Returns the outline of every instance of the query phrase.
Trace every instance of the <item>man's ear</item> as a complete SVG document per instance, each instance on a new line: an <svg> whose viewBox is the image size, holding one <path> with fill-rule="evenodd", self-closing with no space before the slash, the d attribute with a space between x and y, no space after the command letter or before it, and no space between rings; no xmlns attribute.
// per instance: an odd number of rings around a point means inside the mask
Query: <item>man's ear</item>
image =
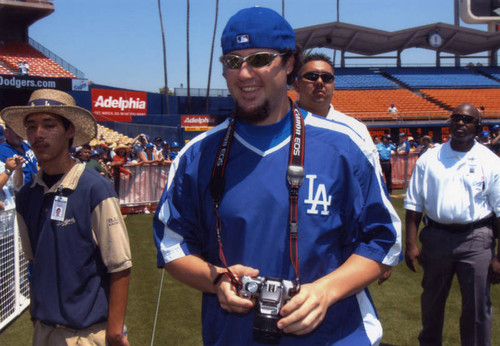
<svg viewBox="0 0 500 346"><path fill-rule="evenodd" d="M74 138L75 134L75 129L73 124L71 124L66 132L67 136L68 139L73 138Z"/></svg>

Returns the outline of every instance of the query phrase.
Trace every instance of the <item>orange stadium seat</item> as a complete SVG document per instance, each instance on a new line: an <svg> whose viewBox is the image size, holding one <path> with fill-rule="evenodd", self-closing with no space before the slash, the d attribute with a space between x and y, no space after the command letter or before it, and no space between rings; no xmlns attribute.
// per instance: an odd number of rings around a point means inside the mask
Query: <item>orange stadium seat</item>
<svg viewBox="0 0 500 346"><path fill-rule="evenodd" d="M477 108L484 107L484 115L496 115L500 114L500 89L423 89L420 91L428 97L436 99L449 107L450 109L455 107L462 103L467 102L476 106Z"/></svg>
<svg viewBox="0 0 500 346"><path fill-rule="evenodd" d="M420 118L425 119L434 118L441 118L448 115L449 112L436 104L406 89L377 89L373 90L336 90L333 95L332 102L336 110L340 111L356 118L393 118L394 116L386 111L393 102L399 112L397 116L405 118ZM295 101L298 97L295 91L289 90L288 95Z"/></svg>
<svg viewBox="0 0 500 346"><path fill-rule="evenodd" d="M27 43L23 42L6 42L0 46L0 73L5 74L12 74L17 71L19 61L27 61L29 65L29 75L32 76L41 77L76 78L76 76L69 72L52 60L47 57Z"/></svg>

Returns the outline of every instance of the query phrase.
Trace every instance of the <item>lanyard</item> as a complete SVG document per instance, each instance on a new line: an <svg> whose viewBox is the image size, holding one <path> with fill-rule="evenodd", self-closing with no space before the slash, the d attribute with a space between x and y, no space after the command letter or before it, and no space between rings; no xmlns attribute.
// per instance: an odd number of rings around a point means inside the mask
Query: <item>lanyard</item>
<svg viewBox="0 0 500 346"><path fill-rule="evenodd" d="M304 121L298 108L292 103L293 112L292 117L292 130L290 144L289 162L286 176L289 187L290 215L289 222L290 258L296 277L296 291L300 289L298 246L298 192L304 177L304 156L305 134ZM210 184L210 188L213 204L213 210L216 217L216 223L215 227L217 238L220 260L227 270L225 274L239 290L242 286L241 282L235 277L228 267L223 251L221 234L222 226L218 210L225 186L225 170L232 141L234 135L235 119L233 118L229 123L222 141L219 147L213 169Z"/></svg>

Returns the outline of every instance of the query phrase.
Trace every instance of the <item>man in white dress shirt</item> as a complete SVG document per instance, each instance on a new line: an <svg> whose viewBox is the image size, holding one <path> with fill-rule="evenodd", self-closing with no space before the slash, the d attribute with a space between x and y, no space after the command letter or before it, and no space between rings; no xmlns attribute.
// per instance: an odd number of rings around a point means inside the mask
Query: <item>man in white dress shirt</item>
<svg viewBox="0 0 500 346"><path fill-rule="evenodd" d="M500 283L500 254L495 256L495 235L494 228L498 226L500 211L500 159L487 148L476 142L474 138L480 126L480 115L476 107L466 102L455 108L450 118L451 140L438 147L429 150L418 160L409 184L404 205L406 212L406 230L407 234L405 256L406 264L412 271L416 271L416 261L422 266L424 274L422 284L421 308L423 328L419 336L420 345L441 345L445 305L453 277L457 275L462 295L462 314L460 320L461 345L491 345L492 307L490 296L490 283ZM418 227L425 212L425 226L420 233L421 249L417 246Z"/></svg>

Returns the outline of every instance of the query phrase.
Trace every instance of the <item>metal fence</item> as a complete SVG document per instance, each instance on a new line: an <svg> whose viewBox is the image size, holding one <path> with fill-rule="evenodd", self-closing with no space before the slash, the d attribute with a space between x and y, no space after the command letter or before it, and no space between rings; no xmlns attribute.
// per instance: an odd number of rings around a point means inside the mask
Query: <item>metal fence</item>
<svg viewBox="0 0 500 346"><path fill-rule="evenodd" d="M21 249L20 240L17 226L15 209L4 211L0 211L0 331L29 306L28 262Z"/></svg>

